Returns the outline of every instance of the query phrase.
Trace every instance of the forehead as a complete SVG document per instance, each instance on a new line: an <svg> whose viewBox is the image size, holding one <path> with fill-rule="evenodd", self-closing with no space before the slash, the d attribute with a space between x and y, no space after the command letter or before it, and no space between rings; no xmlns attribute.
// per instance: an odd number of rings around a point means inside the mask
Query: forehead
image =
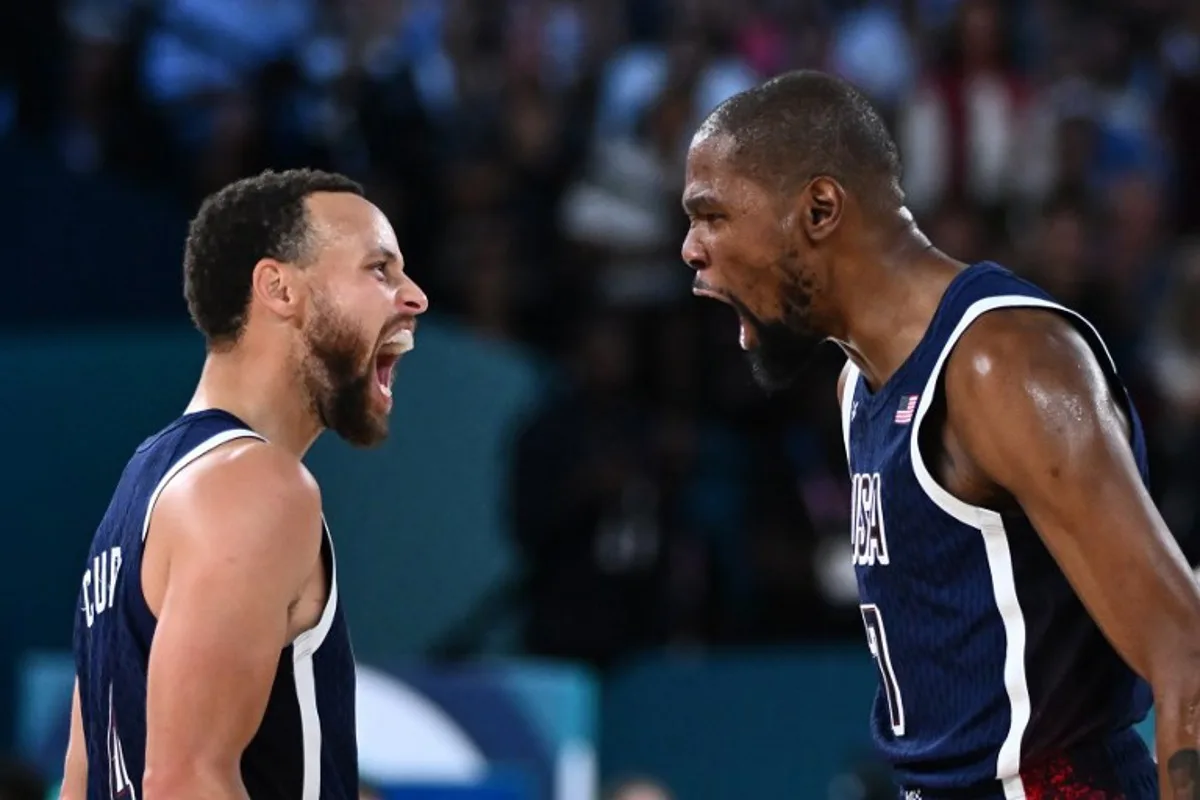
<svg viewBox="0 0 1200 800"><path fill-rule="evenodd" d="M359 196L347 193L319 192L311 195L305 201L310 226L321 247L368 252L382 249L391 252L398 252L395 232L387 218L374 204Z"/></svg>
<svg viewBox="0 0 1200 800"><path fill-rule="evenodd" d="M733 139L725 134L709 134L702 129L693 140L688 151L683 202L684 208L689 211L702 207L717 205L725 207L761 206L770 199L766 188L737 168L733 162Z"/></svg>

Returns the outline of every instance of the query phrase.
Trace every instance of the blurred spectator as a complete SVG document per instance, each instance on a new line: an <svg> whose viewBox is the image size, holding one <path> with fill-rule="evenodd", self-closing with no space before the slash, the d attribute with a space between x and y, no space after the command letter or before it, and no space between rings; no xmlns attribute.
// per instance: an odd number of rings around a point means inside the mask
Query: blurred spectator
<svg viewBox="0 0 1200 800"><path fill-rule="evenodd" d="M668 91L651 105L633 137L597 137L586 176L569 190L563 202L563 232L579 245L584 245L599 256L601 273L595 276L596 289L607 303L636 306L674 302L683 295L690 277L679 265L678 250L681 215L677 210L676 188L681 185L684 153L692 130L687 123L692 114L691 92L687 87Z"/></svg>
<svg viewBox="0 0 1200 800"><path fill-rule="evenodd" d="M648 416L631 401L632 355L629 329L620 317L604 316L587 322L576 350L572 381L539 411L517 442L513 472L513 531L525 560L530 608L526 631L526 646L540 655L582 659L604 668L621 655L672 641L678 625L693 629L696 610L672 607L672 566L683 569L673 579L686 582L685 602L702 604L709 590L708 565L702 549L678 546L682 533L676 508L679 455L686 457L687 441L671 436L655 439Z"/></svg>
<svg viewBox="0 0 1200 800"><path fill-rule="evenodd" d="M1102 276L1097 274L1094 259L1101 253L1095 244L1096 228L1088 207L1069 195L1056 198L1045 204L1041 217L1035 220L1027 244L1026 273L1029 278L1052 294L1056 299L1092 319L1103 312L1098 306L1101 301L1097 294Z"/></svg>
<svg viewBox="0 0 1200 800"><path fill-rule="evenodd" d="M104 164L119 134L117 114L122 110L120 92L122 79L128 77L128 67L135 56L130 50L134 43L135 21L139 10L137 0L70 0L65 6L64 23L70 42L67 94L61 127L59 143L64 160L73 169L83 172L95 170Z"/></svg>
<svg viewBox="0 0 1200 800"><path fill-rule="evenodd" d="M1005 13L1012 10L993 0L963 0L959 3L957 26L941 63L933 66L922 78L919 87L901 110L897 136L905 168L905 189L910 206L917 211L928 210L944 202L971 201L987 207L1007 201L1013 191L1012 178L1020 141L1025 131L1028 94L1024 82L1012 67Z"/></svg>
<svg viewBox="0 0 1200 800"><path fill-rule="evenodd" d="M842 17L835 29L830 56L832 70L856 84L871 97L887 118L894 118L898 105L913 89L918 63L911 38L905 24L900 3L858 1L841 4L840 12Z"/></svg>
<svg viewBox="0 0 1200 800"><path fill-rule="evenodd" d="M1195 491L1195 477L1200 471L1200 245L1192 241L1181 251L1177 270L1167 294L1164 306L1146 352L1156 388L1163 398L1165 407L1160 432L1160 443L1170 466L1160 483L1162 512L1169 525L1185 537L1186 551L1194 565L1200 563L1200 500Z"/></svg>
<svg viewBox="0 0 1200 800"><path fill-rule="evenodd" d="M252 166L252 148L260 144L274 100L282 96L278 89L279 69L288 67L316 20L315 0L158 0L144 52L144 83L147 94L166 116L177 147L197 164L194 177L200 190L206 193L246 173Z"/></svg>
<svg viewBox="0 0 1200 800"><path fill-rule="evenodd" d="M679 13L673 16L669 35L665 41L637 42L617 51L605 67L601 77L595 133L600 138L627 137L633 135L640 120L670 86L690 86L691 112L686 121L692 129L717 105L730 96L757 83L758 78L736 51L735 42L716 9L696 4L680 3Z"/></svg>
<svg viewBox="0 0 1200 800"><path fill-rule="evenodd" d="M480 335L528 348L567 373L521 434L513 459L512 534L525 561L529 598L526 644L536 652L583 657L603 665L641 647L839 636L855 627L845 532L848 507L843 446L832 385L843 358L830 348L803 386L765 398L749 378L728 309L691 302L678 250L686 220L678 208L686 148L697 122L720 101L774 73L799 67L835 70L865 88L891 120L905 161L908 204L935 245L961 261L994 260L1012 266L1088 317L1103 334L1139 407L1152 441L1153 487L1173 528L1200 540L1200 507L1190 498L1200 469L1195 387L1193 248L1175 241L1199 232L1200 3L959 0L495 0L50 0L0 9L0 154L16 187L8 211L20 213L30 192L65 217L19 224L16 263L40 263L58 225L114 229L182 189L189 208L197 192L250 170L303 164L338 169L360 178L395 223L408 261L444 313ZM122 323L171 314L129 290L148 285L177 304L157 261L76 252L85 236L62 236L61 283L52 301L29 305L37 323L109 317ZM144 225L147 242L172 237L156 225ZM160 252L132 241L128 252Z"/></svg>
<svg viewBox="0 0 1200 800"><path fill-rule="evenodd" d="M1172 194L1176 211L1176 233L1191 237L1200 232L1200 153L1194 145L1200 135L1200 3L1183 3L1183 23L1171 28L1163 39L1162 54L1167 72L1164 105L1164 121L1167 133L1173 146L1172 155L1175 166Z"/></svg>

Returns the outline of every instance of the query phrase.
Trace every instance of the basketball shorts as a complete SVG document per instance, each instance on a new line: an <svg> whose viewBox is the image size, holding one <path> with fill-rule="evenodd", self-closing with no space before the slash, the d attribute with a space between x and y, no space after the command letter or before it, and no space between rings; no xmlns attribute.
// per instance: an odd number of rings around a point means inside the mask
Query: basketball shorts
<svg viewBox="0 0 1200 800"><path fill-rule="evenodd" d="M954 790L913 787L900 788L899 800L1159 800L1156 765L1143 739L1136 731L1130 729L1112 736L1104 742L1087 745L1037 759L1022 769L1021 779L1024 795L1006 794L1004 786L998 781L980 786Z"/></svg>

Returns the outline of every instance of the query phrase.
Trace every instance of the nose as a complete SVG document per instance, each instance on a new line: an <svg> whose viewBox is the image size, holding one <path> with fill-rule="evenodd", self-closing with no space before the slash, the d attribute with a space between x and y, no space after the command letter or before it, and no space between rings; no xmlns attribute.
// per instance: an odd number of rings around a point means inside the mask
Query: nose
<svg viewBox="0 0 1200 800"><path fill-rule="evenodd" d="M406 280L398 287L395 297L396 304L402 313L417 315L423 314L428 308L428 299L425 293L411 277L406 276Z"/></svg>
<svg viewBox="0 0 1200 800"><path fill-rule="evenodd" d="M688 233L682 245L681 252L681 257L688 266L694 270L699 271L703 270L708 266L707 257L704 249L697 240L695 228L692 228Z"/></svg>

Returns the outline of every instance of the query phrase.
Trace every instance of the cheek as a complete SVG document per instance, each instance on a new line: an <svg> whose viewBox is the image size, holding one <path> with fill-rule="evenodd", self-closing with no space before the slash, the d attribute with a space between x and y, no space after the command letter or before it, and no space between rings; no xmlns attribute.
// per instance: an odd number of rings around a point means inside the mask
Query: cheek
<svg viewBox="0 0 1200 800"><path fill-rule="evenodd" d="M728 290L733 294L755 315L765 319L778 317L782 309L786 275L779 268L777 249L748 238L742 240L745 244L728 252L726 281Z"/></svg>

